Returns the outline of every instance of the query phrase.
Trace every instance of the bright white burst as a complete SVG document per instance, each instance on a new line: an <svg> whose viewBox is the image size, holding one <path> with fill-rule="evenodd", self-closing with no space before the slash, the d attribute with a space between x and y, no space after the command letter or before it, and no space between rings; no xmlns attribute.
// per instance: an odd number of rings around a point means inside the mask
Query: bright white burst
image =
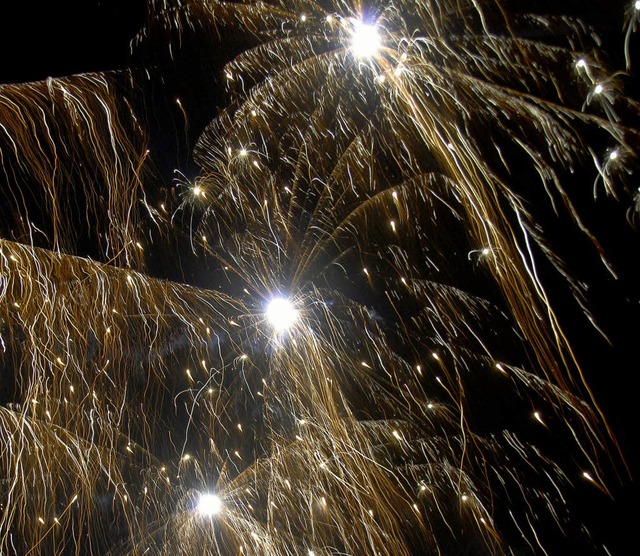
<svg viewBox="0 0 640 556"><path fill-rule="evenodd" d="M278 331L284 331L290 328L298 318L298 311L296 310L288 299L279 297L271 300L267 307L266 313L267 319L274 328Z"/></svg>
<svg viewBox="0 0 640 556"><path fill-rule="evenodd" d="M354 20L351 41L351 49L354 55L358 58L370 58L377 53L381 46L381 39L376 25L367 24L360 20Z"/></svg>
<svg viewBox="0 0 640 556"><path fill-rule="evenodd" d="M207 493L203 493L200 497L197 508L198 513L203 516L207 517L211 517L218 514L222 508L222 502L218 496L213 494Z"/></svg>

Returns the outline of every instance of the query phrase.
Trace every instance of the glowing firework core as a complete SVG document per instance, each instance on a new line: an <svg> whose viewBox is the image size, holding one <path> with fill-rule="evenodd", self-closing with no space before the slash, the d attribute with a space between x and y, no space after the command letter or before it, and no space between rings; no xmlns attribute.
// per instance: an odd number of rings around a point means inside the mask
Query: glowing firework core
<svg viewBox="0 0 640 556"><path fill-rule="evenodd" d="M266 315L268 320L277 331L285 331L295 322L298 316L298 312L293 307L290 301L285 298L275 298L270 301L266 311Z"/></svg>
<svg viewBox="0 0 640 556"><path fill-rule="evenodd" d="M213 494L206 493L201 495L198 503L197 510L200 515L207 517L211 517L218 514L222 508L222 503L219 497Z"/></svg>
<svg viewBox="0 0 640 556"><path fill-rule="evenodd" d="M358 58L370 58L375 55L381 46L381 39L378 33L377 27L374 25L367 24L360 20L355 20L353 26L351 41L351 49L354 55Z"/></svg>

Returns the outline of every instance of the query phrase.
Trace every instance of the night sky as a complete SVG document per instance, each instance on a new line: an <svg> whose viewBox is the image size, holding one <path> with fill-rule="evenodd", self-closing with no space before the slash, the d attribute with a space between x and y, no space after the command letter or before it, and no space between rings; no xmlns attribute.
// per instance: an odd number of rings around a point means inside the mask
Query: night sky
<svg viewBox="0 0 640 556"><path fill-rule="evenodd" d="M620 278L616 281L605 269L594 250L563 222L552 218L541 223L575 275L589 286L588 301L598 324L609 337L610 345L591 326L574 304L557 295L556 306L594 393L619 441L632 473L637 477L640 472L638 463L637 390L633 385L640 370L638 347L640 336L640 272L637 268L640 251L639 233L630 226L625 217L631 201L628 196L618 201L601 196L597 201L585 200L580 207L588 224L600 239ZM142 0L113 0L73 2L62 0L42 3L13 2L9 12L3 7L0 16L0 83L22 82L87 72L142 67L156 56L152 51L130 53L129 41L145 21L145 6ZM142 108L151 134L151 146L156 173L153 179L169 188L175 167L193 178L198 171L188 154L201 130L224 102L218 89L217 62L197 59L200 50L196 45L189 58L178 57L178 64L171 63L164 52L156 54L167 81L161 86L146 84L142 89L150 93ZM608 484L616 499L614 503L605 496L590 498L589 506L579 508L580 513L595 515L591 527L613 550L613 554L625 554L625 546L637 537L638 487L626 477L619 484L613 475ZM612 54L612 67L623 67L622 48L622 2L560 0L555 2L538 2L541 7L582 15L600 28L606 51ZM175 275L159 261L149 261L159 274L201 285L198 272ZM178 95L189 117L189 125L186 130L173 100ZM632 43L636 71L640 74L640 41L637 36ZM627 89L638 101L638 79L626 78ZM593 181L584 184L590 192ZM161 108L154 114L154 106Z"/></svg>

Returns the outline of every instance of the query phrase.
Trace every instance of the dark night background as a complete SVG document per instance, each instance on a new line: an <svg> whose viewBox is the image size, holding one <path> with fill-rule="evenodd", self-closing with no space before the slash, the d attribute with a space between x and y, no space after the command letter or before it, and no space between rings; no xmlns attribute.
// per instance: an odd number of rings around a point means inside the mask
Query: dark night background
<svg viewBox="0 0 640 556"><path fill-rule="evenodd" d="M151 148L155 170L152 179L170 190L175 168L189 177L197 175L197 168L189 157L189 152L202 129L225 101L218 88L220 61L236 47L229 43L214 53L205 52L205 45L190 45L188 57L177 55L175 61L168 59L166 49L156 51L138 49L132 56L129 42L146 20L145 0L111 0L78 2L61 0L39 3L13 2L9 11L4 5L0 10L0 83L23 82L87 72L143 67L149 63L158 64L157 75L164 75L163 85L148 83L142 87L148 92L143 111L151 137ZM593 178L583 184L589 195L578 202L585 219L602 243L619 276L617 281L607 272L594 250L572 225L551 216L541 224L575 276L589 286L588 301L598 324L610 339L610 345L593 328L572 302L566 301L562 288L551 292L563 325L571 340L590 384L620 444L635 481L623 476L620 482L612 473L608 484L615 499L590 493L576 511L584 515L599 544L605 544L613 555L636 553L638 517L638 476L637 421L638 391L635 385L639 375L640 309L640 232L633 229L626 220L626 211L632 201L629 195L617 201L601 195L596 202L591 197ZM630 0L558 0L526 3L531 11L552 11L580 16L597 28L603 39L603 49L613 70L623 68L623 13ZM624 77L628 95L639 101L640 35L632 39L632 61L637 77ZM149 261L150 266L171 278L200 283L198 272L174 275L158 261ZM187 128L175 103L176 96L180 98L189 119ZM581 488L592 489L576 478L579 501ZM202 46L203 56L196 56Z"/></svg>

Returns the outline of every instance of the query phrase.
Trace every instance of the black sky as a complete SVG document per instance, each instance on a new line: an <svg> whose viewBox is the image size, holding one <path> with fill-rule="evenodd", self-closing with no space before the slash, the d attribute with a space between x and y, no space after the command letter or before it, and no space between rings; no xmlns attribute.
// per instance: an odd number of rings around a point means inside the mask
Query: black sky
<svg viewBox="0 0 640 556"><path fill-rule="evenodd" d="M145 21L145 0L63 0L48 2L11 2L9 7L3 5L0 17L0 82L22 82L86 72L109 70L125 67L130 61L129 42Z"/></svg>

